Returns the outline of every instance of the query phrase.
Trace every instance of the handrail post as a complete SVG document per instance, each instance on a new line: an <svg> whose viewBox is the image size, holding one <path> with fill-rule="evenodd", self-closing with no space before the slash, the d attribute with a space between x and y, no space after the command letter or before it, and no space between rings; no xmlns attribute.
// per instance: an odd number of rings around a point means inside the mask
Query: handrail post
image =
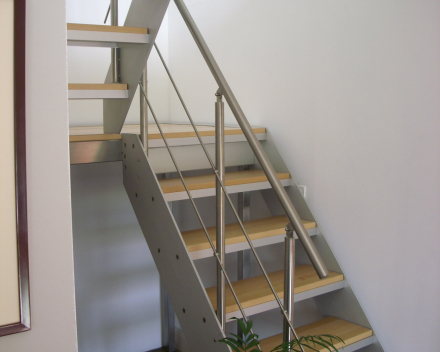
<svg viewBox="0 0 440 352"><path fill-rule="evenodd" d="M290 321L293 323L294 297L294 282L295 260L295 240L293 234L294 234L292 225L290 223L286 226L285 249L284 281L284 308ZM283 323L283 342L291 341L294 337L293 333L290 328L289 324L284 318Z"/></svg>
<svg viewBox="0 0 440 352"><path fill-rule="evenodd" d="M147 103L142 93L139 88L140 98L140 139L145 151L148 157L148 108ZM147 65L143 71L140 81L141 84L144 89L147 95Z"/></svg>
<svg viewBox="0 0 440 352"><path fill-rule="evenodd" d="M280 181L277 174L255 134L231 89L195 23L183 0L174 0L176 5L192 35L216 81L230 108L243 132L261 167L265 173L295 231L319 277L322 278L329 276L329 272L327 268L305 228L302 221Z"/></svg>
<svg viewBox="0 0 440 352"><path fill-rule="evenodd" d="M216 246L220 261L217 265L217 313L220 324L225 331L226 320L225 278L222 272L221 265L225 266L225 196L220 183L219 180L216 180ZM219 90L216 94L217 100L215 107L215 130L216 166L221 182L224 182L225 167L224 160L224 104L222 99L222 95Z"/></svg>
<svg viewBox="0 0 440 352"><path fill-rule="evenodd" d="M120 81L120 49L118 48L112 48L111 51L111 58L112 78L112 82L115 83L119 83ZM114 26L118 26L118 0L111 0L111 25Z"/></svg>

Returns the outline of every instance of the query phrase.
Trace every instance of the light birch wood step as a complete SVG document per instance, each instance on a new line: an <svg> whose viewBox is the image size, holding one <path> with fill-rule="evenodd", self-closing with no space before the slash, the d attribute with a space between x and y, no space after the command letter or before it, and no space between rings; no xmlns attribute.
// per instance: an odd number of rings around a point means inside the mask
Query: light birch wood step
<svg viewBox="0 0 440 352"><path fill-rule="evenodd" d="M248 315L256 314L271 309L278 307L274 297L263 275L237 281L232 284L242 306ZM314 269L311 265L300 265L295 267L295 301L312 297L324 293L320 289L326 286L334 285L330 289L330 291L341 288L345 285L344 278L342 274L331 271L329 277L320 280ZM280 298L284 297L284 271L278 271L268 274L270 280L275 290ZM240 317L239 309L231 292L229 286L226 286L226 308L227 320L234 316ZM216 307L216 287L207 288L207 293L214 308ZM307 291L309 293L304 295Z"/></svg>
<svg viewBox="0 0 440 352"><path fill-rule="evenodd" d="M261 170L244 170L246 171L229 172L225 174L225 184L229 193L234 193L246 191L266 189L271 187L263 171ZM186 184L191 193L194 198L211 196L215 194L215 181L216 179L214 174L185 177ZM159 180L159 183L165 196L166 201L171 201L189 199L180 178L172 178L170 179L163 179ZM285 186L290 186L290 173L277 173L282 185Z"/></svg>
<svg viewBox="0 0 440 352"><path fill-rule="evenodd" d="M70 153L70 164L79 164L99 162L122 161L121 150L122 134L103 134L103 126L89 126L85 127L69 127ZM161 124L162 129L165 134L168 144L173 147L187 147L198 153L198 157L192 158L192 163L199 165L205 164L198 169L207 169L209 165L200 147L200 143L191 126L187 124ZM225 149L228 156L226 162L232 164L229 166L244 165L254 164L254 156L241 129L237 127L225 127ZM155 124L151 124L148 129L149 142L148 140L150 162L154 164L156 172L170 172L175 171L174 165L170 166L172 171L163 171L157 164L171 163L168 154L164 158L163 152L165 145ZM211 149L215 143L214 126L198 125L197 128L203 141ZM127 125L123 126L121 133L140 134L140 125ZM258 140L264 141L266 137L266 129L255 127L254 131ZM183 155L184 151L178 151L178 155ZM189 166L188 162L179 166ZM232 155L230 150L234 151Z"/></svg>
<svg viewBox="0 0 440 352"><path fill-rule="evenodd" d="M284 242L285 232L285 227L289 222L287 216L277 216L273 217L246 221L243 224L247 232L255 247ZM192 259L200 259L212 256L212 251L203 229L189 230L182 233L183 238ZM226 248L226 253L235 252L249 248L248 243L238 223L232 223L225 226ZM303 224L308 231L310 236L316 234L316 222L303 220ZM211 227L207 229L211 239L215 244L216 240L216 227Z"/></svg>
<svg viewBox="0 0 440 352"><path fill-rule="evenodd" d="M102 84L83 84L85 83L76 84L68 83L68 97L70 100L75 99L124 99L128 98L128 85L120 83Z"/></svg>
<svg viewBox="0 0 440 352"><path fill-rule="evenodd" d="M147 28L132 27L118 26L98 25L83 24L67 23L67 44L70 46L104 47L114 48L132 44L146 44L149 40Z"/></svg>
<svg viewBox="0 0 440 352"><path fill-rule="evenodd" d="M111 140L122 140L121 134L103 134L103 126L88 126L86 127L70 127L69 132L70 136L69 138L70 142L106 141ZM195 144L200 143L196 140L196 135L191 125L185 124L160 124L166 139L194 139ZM148 127L148 131L149 147L163 146L162 138L156 124L150 124ZM227 137L241 136L240 141L245 139L242 130L238 127L225 127L225 141L238 141L237 138L229 138ZM197 128L201 137L215 137L215 130L214 126L196 125ZM121 132L124 133L131 133L140 134L140 125L124 125ZM259 127L253 128L253 130L259 140L263 139L266 129ZM169 145L176 145L171 140Z"/></svg>
<svg viewBox="0 0 440 352"><path fill-rule="evenodd" d="M328 317L319 321L300 327L296 329L298 336L320 335L327 334L337 336L344 340L345 344L339 342L335 343L335 347L341 352L350 351L354 351L373 343L373 334L372 330L344 320L333 317ZM280 334L262 340L260 344L261 350L264 352L268 352L282 343L282 335ZM323 347L316 346L316 349L320 352L329 351ZM312 350L308 348L304 348L306 352L311 352Z"/></svg>

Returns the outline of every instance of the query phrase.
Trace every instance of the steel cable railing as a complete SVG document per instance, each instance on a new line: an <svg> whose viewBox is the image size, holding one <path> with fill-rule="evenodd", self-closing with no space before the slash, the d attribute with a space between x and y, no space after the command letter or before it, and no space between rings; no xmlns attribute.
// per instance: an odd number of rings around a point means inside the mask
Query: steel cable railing
<svg viewBox="0 0 440 352"><path fill-rule="evenodd" d="M275 191L288 217L304 247L318 274L322 278L328 276L328 271L324 264L306 231L298 215L279 180L275 171L260 145L252 129L220 70L191 16L182 0L175 0L176 5L188 27L220 88L216 95L220 97L217 101L221 101L221 96L225 95L227 101L243 132L267 177L272 187ZM232 210L264 276L281 310L286 322L296 339L298 339L297 335L287 312L274 288L249 236L246 231L239 215L227 191L219 170L214 164L188 110L178 89L156 44L154 43L155 47L180 100L191 124L214 172L219 187L217 193L223 192ZM221 258L219 249L214 246L208 232L167 141L145 92L146 70L139 85L146 102L150 110L172 160L207 238L220 269L218 276L223 274L245 321L248 320L225 269L224 263ZM119 58L120 54L118 48L112 48L112 76L113 82L119 82ZM112 25L118 25L118 0L112 0L104 22L105 23L111 11ZM142 142L147 153L148 149L146 144L147 136L144 130ZM145 112L141 118L141 122L147 123ZM224 328L224 315L221 319ZM300 345L300 349L304 352L304 348Z"/></svg>
<svg viewBox="0 0 440 352"><path fill-rule="evenodd" d="M210 156L193 120L176 84L166 64L156 43L154 43L154 46L166 71L183 107L200 143L216 177L236 218L245 237L268 284L272 293L274 296L294 336L298 339L296 332L280 299L274 288L264 267L249 236L239 215L227 191L224 183L221 179L219 174ZM204 229L205 233L211 245L212 242L205 227ZM220 262L217 251L215 251L217 260ZM199 215L199 221L202 221ZM196 207L193 202L193 207ZM229 286L229 280L227 280ZM149 106L148 100L147 103ZM214 246L213 250L215 250Z"/></svg>
<svg viewBox="0 0 440 352"><path fill-rule="evenodd" d="M188 188L183 176L172 152L167 141L162 129L159 123L152 107L146 95L143 85L139 82L139 86L144 97L151 112L151 113L161 135L165 145L169 153L173 163L180 178L191 203L195 211L199 221L203 229L216 259L231 290L233 296L245 321L249 321L247 317L235 291L230 280L225 267L221 260L215 247L210 237L206 227L196 205L192 196Z"/></svg>
<svg viewBox="0 0 440 352"><path fill-rule="evenodd" d="M222 93L225 97L231 110L234 115L257 159L266 175L295 231L319 277L323 278L328 277L329 273L314 244L308 235L304 226L290 199L277 176L275 171L266 154L261 146L240 106L220 69L206 43L196 25L183 0L174 0L178 9L193 37Z"/></svg>

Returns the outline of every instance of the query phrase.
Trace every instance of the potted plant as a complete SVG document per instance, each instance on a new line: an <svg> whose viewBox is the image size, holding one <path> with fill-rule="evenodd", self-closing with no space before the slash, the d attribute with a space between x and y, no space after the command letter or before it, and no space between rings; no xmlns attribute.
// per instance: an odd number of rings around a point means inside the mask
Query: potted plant
<svg viewBox="0 0 440 352"><path fill-rule="evenodd" d="M334 345L333 341L345 343L342 339L336 336L324 334L325 335L305 336L281 344L270 351L271 352L288 352L293 351L298 352L302 352L300 346L305 347L313 351L320 351L316 348L322 348L322 347L331 352L338 352L338 349ZM234 334L230 334L231 336L218 341L226 344L235 352L262 352L258 347L259 344L258 335L251 333L253 323L250 319L246 323L237 318L231 318L237 321L242 332L242 336Z"/></svg>

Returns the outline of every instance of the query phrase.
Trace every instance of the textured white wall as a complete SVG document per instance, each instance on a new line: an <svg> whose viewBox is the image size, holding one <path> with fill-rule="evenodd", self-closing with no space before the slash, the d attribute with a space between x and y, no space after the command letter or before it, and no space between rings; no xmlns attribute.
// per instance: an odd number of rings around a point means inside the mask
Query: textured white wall
<svg viewBox="0 0 440 352"><path fill-rule="evenodd" d="M26 38L26 103L27 183L30 267L31 318L32 331L0 338L0 351L11 352L57 352L61 351L72 352L77 351L74 286L69 173L67 88L65 10L65 2L57 0L27 1Z"/></svg>
<svg viewBox="0 0 440 352"><path fill-rule="evenodd" d="M433 0L329 1L247 0L201 1L186 1L193 16L249 119L252 124L268 126L289 168L298 182L308 186L308 200L314 213L386 351L419 351L438 350L437 333L440 329L440 301L440 217L440 137L440 2ZM213 122L213 94L217 88L174 6L170 12L170 66L197 122ZM171 120L183 120L179 105L173 97L170 108Z"/></svg>
<svg viewBox="0 0 440 352"><path fill-rule="evenodd" d="M68 73L69 83L103 83L107 74L110 64L110 55L111 49L107 48L68 47ZM148 62L148 73L149 99L154 108L159 120L165 122L169 120L169 82L164 69L154 49ZM90 1L86 0L67 0L67 23L103 24L108 9L109 1L105 0ZM70 126L93 126L102 125L103 113L102 100L77 100L69 102ZM168 57L168 16L166 15L156 39L157 43L166 61ZM130 124L139 124L139 91L135 96L126 120ZM123 25L132 0L119 0L119 25ZM107 24L111 23L109 18Z"/></svg>

